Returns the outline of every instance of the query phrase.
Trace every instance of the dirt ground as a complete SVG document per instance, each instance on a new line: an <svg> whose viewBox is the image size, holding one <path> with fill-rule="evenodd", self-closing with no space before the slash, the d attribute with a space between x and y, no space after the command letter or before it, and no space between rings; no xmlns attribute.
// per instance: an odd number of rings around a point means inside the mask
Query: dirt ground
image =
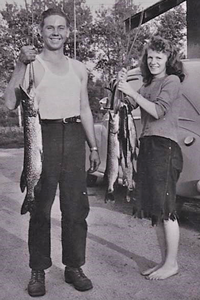
<svg viewBox="0 0 200 300"><path fill-rule="evenodd" d="M54 300L63 299L74 300L78 299L87 300L159 300L200 300L200 202L194 201L184 204L180 217L181 236L179 254L179 264L180 270L179 274L163 281L149 281L140 275L140 271L160 261L160 256L154 230L151 226L149 221L135 219L132 215L132 203L124 203L124 191L122 187L118 188L116 192L116 204L104 204L104 198L105 188L100 180L96 187L88 188L89 199L91 208L88 220L87 264L82 268L92 280L94 286L93 290L83 293L75 291L73 287L65 283L63 279L63 272L64 268L61 262L60 227L60 216L58 196L57 194L52 212L52 253L53 265L46 273L46 281L47 293L42 299ZM29 215L21 216L19 212L24 196L19 189L19 181L23 158L23 149L12 150L0 150L0 182L1 186L0 193L0 281L0 300L25 300L30 298L27 294L26 288L29 278L27 237Z"/></svg>

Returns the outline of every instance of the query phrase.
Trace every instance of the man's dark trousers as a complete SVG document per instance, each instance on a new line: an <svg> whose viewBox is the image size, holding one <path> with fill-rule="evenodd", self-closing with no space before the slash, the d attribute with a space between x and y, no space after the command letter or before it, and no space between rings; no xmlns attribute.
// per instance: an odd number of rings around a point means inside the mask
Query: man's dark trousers
<svg viewBox="0 0 200 300"><path fill-rule="evenodd" d="M66 124L53 122L42 123L43 153L43 167L40 181L35 192L37 201L35 213L30 217L29 237L30 268L36 270L47 269L52 265L51 256L51 244L50 235L51 221L50 217L52 205L56 194L57 186L59 186L62 230L62 260L63 264L73 267L81 267L85 262L85 254L87 230L87 225L86 218L89 212L89 205L86 187L85 158L85 135L81 123L70 123Z"/></svg>

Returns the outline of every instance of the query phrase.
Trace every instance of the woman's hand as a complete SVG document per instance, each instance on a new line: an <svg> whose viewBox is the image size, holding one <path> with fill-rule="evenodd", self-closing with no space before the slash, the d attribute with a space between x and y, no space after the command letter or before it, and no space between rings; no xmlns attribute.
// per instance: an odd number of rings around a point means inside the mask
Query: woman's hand
<svg viewBox="0 0 200 300"><path fill-rule="evenodd" d="M133 90L127 81L128 71L124 68L123 67L119 73L118 74L118 78L117 76L118 82L118 89L128 96L131 96L132 97Z"/></svg>
<svg viewBox="0 0 200 300"><path fill-rule="evenodd" d="M125 94L131 97L135 97L133 95L134 91L130 85L130 84L125 81L119 81L118 85L118 89L124 93Z"/></svg>
<svg viewBox="0 0 200 300"><path fill-rule="evenodd" d="M128 76L127 71L125 68L122 68L119 72L117 77L117 81L126 81L127 79L127 74Z"/></svg>

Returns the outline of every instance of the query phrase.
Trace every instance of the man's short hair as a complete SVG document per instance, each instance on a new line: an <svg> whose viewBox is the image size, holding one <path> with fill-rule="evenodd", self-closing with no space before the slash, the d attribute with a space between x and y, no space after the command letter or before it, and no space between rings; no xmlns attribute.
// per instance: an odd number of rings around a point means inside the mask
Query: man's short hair
<svg viewBox="0 0 200 300"><path fill-rule="evenodd" d="M41 16L41 25L40 23L41 29L44 25L44 22L45 18L46 18L52 15L58 15L64 18L65 18L67 27L71 26L70 25L70 22L68 18L64 12L58 7L54 7L50 8L44 11Z"/></svg>

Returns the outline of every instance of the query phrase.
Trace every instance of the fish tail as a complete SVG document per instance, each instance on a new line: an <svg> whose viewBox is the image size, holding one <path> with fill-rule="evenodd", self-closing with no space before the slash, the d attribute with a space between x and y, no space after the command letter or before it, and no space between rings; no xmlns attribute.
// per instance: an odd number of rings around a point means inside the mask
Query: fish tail
<svg viewBox="0 0 200 300"><path fill-rule="evenodd" d="M110 202L115 202L114 192L107 192L105 196L105 203Z"/></svg>
<svg viewBox="0 0 200 300"><path fill-rule="evenodd" d="M135 197L134 189L130 188L132 189L127 188L125 199L127 203L128 201L128 203L132 201L130 200L135 200L135 199L134 195Z"/></svg>
<svg viewBox="0 0 200 300"><path fill-rule="evenodd" d="M35 199L28 194L25 197L24 201L21 207L21 215L23 215L27 213L28 212L33 213L33 212L35 208Z"/></svg>
<svg viewBox="0 0 200 300"><path fill-rule="evenodd" d="M114 193L115 187L117 184L118 177L116 177L113 184L111 182L108 186L107 189L105 196L105 203L109 202L113 202L114 204L115 200Z"/></svg>

